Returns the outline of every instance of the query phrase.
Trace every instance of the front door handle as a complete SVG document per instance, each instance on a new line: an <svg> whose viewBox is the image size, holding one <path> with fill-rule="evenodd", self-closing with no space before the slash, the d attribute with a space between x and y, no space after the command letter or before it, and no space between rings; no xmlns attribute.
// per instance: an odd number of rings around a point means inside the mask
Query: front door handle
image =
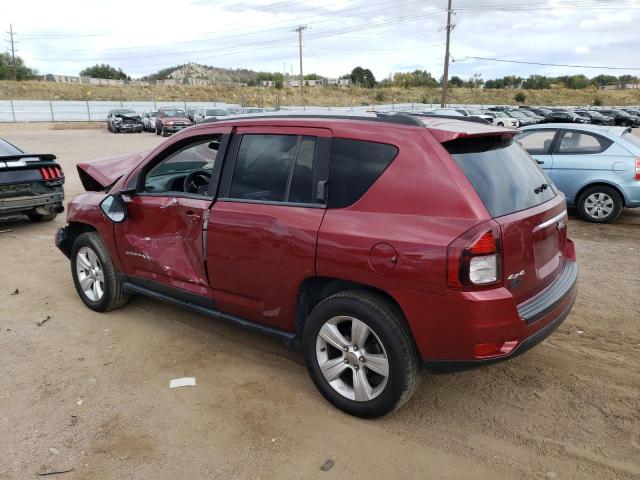
<svg viewBox="0 0 640 480"><path fill-rule="evenodd" d="M540 160L536 160L537 164L542 165L546 162Z"/></svg>

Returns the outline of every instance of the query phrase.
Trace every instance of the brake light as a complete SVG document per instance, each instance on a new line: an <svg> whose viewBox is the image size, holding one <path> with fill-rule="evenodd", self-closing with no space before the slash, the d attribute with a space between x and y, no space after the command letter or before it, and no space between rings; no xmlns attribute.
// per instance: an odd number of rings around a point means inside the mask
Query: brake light
<svg viewBox="0 0 640 480"><path fill-rule="evenodd" d="M64 174L59 166L55 166L45 167L44 166L39 168L42 178L46 181L55 180L59 180L64 178Z"/></svg>
<svg viewBox="0 0 640 480"><path fill-rule="evenodd" d="M637 157L635 161L635 173L634 180L640 180L640 157Z"/></svg>
<svg viewBox="0 0 640 480"><path fill-rule="evenodd" d="M494 286L501 282L500 275L501 269L500 234L499 225L492 220L479 225L466 232L455 240L447 249L447 283L449 288L457 289L470 288L479 288L487 286Z"/></svg>

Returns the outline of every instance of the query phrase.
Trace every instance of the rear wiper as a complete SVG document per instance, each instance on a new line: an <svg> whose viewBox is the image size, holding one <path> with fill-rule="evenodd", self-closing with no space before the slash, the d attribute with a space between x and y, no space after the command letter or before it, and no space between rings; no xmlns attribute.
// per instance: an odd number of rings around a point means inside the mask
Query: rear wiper
<svg viewBox="0 0 640 480"><path fill-rule="evenodd" d="M538 187L535 188L534 191L535 194L538 194L542 192L548 188L550 184L544 183Z"/></svg>

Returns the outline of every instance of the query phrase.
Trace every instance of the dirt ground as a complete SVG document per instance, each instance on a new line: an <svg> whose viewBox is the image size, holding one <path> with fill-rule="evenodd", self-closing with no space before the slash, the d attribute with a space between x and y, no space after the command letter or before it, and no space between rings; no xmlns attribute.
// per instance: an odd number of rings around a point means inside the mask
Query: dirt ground
<svg viewBox="0 0 640 480"><path fill-rule="evenodd" d="M462 373L435 376L425 373L417 394L399 412L371 422L347 416L329 405L314 388L297 354L267 338L144 298L134 298L127 307L107 314L93 313L82 304L73 286L68 261L54 246L54 230L65 223L64 214L51 223L34 224L27 221L0 222L0 480L34 478L37 472L74 469L48 478L65 479L343 479L640 479L640 211L626 210L615 224L599 226L585 223L572 214L568 231L576 243L581 269L577 304L565 323L543 344L512 361ZM95 130L50 130L48 125L0 125L0 135L29 151L57 154L67 176L67 199L82 191L74 165L81 161L151 148L163 140L152 134L115 135ZM169 390L170 378L196 376L196 387ZM329 458L336 464L328 473L319 468ZM41 326L35 325L49 314L51 318Z"/></svg>

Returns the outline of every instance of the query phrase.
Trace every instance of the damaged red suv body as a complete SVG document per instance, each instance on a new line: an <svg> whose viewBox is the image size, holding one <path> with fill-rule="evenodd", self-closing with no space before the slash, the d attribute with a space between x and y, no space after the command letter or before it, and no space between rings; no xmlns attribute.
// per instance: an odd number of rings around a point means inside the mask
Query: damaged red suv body
<svg viewBox="0 0 640 480"><path fill-rule="evenodd" d="M302 348L313 381L327 400L347 412L364 417L380 416L404 403L418 385L420 367L453 368L503 360L523 352L549 335L567 316L576 298L577 267L573 243L567 237L566 200L513 138L513 131L468 121L404 115L387 116L333 117L307 115L257 117L205 123L179 133L152 152L78 165L86 192L69 203L68 225L57 233L57 246L71 259L73 279L82 301L92 309L104 311L124 305L130 294L143 294L275 336Z"/></svg>

